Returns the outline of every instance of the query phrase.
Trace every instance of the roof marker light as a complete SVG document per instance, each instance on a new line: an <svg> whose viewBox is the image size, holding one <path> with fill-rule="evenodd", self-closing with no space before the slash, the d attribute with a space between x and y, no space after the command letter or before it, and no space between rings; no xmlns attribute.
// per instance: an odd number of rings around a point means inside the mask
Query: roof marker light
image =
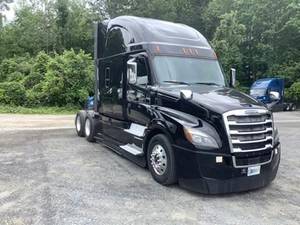
<svg viewBox="0 0 300 225"><path fill-rule="evenodd" d="M216 52L213 51L213 56L214 54L215 59L218 59Z"/></svg>
<svg viewBox="0 0 300 225"><path fill-rule="evenodd" d="M155 49L158 54L160 51L160 49L159 44L158 46L157 44Z"/></svg>

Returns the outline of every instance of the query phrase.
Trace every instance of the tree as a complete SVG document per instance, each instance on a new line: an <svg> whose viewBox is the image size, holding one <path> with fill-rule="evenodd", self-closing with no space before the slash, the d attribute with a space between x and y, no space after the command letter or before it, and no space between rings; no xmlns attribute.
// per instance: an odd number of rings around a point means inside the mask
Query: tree
<svg viewBox="0 0 300 225"><path fill-rule="evenodd" d="M234 66L236 67L241 64L242 58L240 51L240 44L244 41L245 35L245 30L246 30L245 26L237 21L237 11L232 11L229 13L227 13L222 16L221 17L220 25L217 28L212 42L215 49L220 59L223 64L225 71L228 72L230 67Z"/></svg>
<svg viewBox="0 0 300 225"><path fill-rule="evenodd" d="M86 83L84 73L91 74L92 66L91 56L93 51L93 22L122 15L130 15L155 18L186 24L199 30L213 45L226 72L233 66L237 68L239 82L244 86L248 86L256 79L269 76L277 76L284 77L286 86L292 86L294 82L300 81L300 9L299 0L286 0L282 1L266 0L117 0L40 0L18 1L15 20L2 26L3 14L12 0L0 0L0 84L6 83L0 90L0 99L6 98L4 89L8 90L9 84L13 84L11 91L25 88L28 105L44 104L61 105L66 104L66 99L73 104L83 101L87 92L87 88L82 89L74 83L74 87L68 84L68 79L73 80L72 73L81 82ZM291 88L291 96L298 99L299 83ZM80 67L80 73L74 69L77 63L89 67L88 72ZM87 53L79 57L81 50ZM83 64L81 58L85 58Z"/></svg>

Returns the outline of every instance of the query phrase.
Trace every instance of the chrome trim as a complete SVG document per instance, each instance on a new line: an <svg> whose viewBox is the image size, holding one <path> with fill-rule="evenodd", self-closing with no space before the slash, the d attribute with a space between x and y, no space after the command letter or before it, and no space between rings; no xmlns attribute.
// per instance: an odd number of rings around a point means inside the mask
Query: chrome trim
<svg viewBox="0 0 300 225"><path fill-rule="evenodd" d="M134 144L125 144L127 145L123 145L119 146L119 147L128 152L132 154L133 155L137 156L138 155L142 155L143 153L143 152L142 148L139 147Z"/></svg>
<svg viewBox="0 0 300 225"><path fill-rule="evenodd" d="M273 124L274 124L273 120L273 116L271 112L269 110L265 109L241 109L239 110L234 110L223 113L223 119L229 143L231 153L237 152L235 150L238 150L235 148L234 150L230 131L230 125L257 125L257 123L237 123L231 124L229 123L233 121L228 121L228 116L244 116L259 115L268 114L272 117L261 124L266 124L266 122L267 121L269 121L267 123L271 123L272 125L272 148L274 145L274 141L273 137L274 133L274 128ZM242 143L246 143L248 142L244 142ZM246 150L249 151L251 150Z"/></svg>
<svg viewBox="0 0 300 225"><path fill-rule="evenodd" d="M259 151L266 150L273 147L272 146L271 144L266 144L264 148L252 149L247 150L243 150L240 148L233 148L233 151L236 152L250 152Z"/></svg>
<svg viewBox="0 0 300 225"><path fill-rule="evenodd" d="M142 138L144 135L144 133L147 127L145 126L139 125L141 124L131 123L129 129L124 129L124 131L138 137Z"/></svg>
<svg viewBox="0 0 300 225"><path fill-rule="evenodd" d="M235 121L228 121L228 124L231 125L242 125L240 126L247 125L261 125L269 123L272 123L272 121L273 120L269 119L267 120L266 120L262 122L257 122L239 123Z"/></svg>
<svg viewBox="0 0 300 225"><path fill-rule="evenodd" d="M259 166L267 164L271 162L273 158L274 150L272 150L270 159L268 161L260 163L255 164L245 165L237 166L236 161L236 157L234 156L232 156L233 166L236 168L246 168L255 166Z"/></svg>
<svg viewBox="0 0 300 225"><path fill-rule="evenodd" d="M271 113L270 111L272 123L272 138L273 136L272 141L272 148L274 146L275 142L274 137L275 139L274 133L275 135L274 129L275 125L274 124L274 119L272 111Z"/></svg>
<svg viewBox="0 0 300 225"><path fill-rule="evenodd" d="M232 140L232 144L248 144L257 143L264 142L270 140L274 139L273 138L272 136L269 136L263 139L248 141Z"/></svg>
<svg viewBox="0 0 300 225"><path fill-rule="evenodd" d="M230 130L230 134L233 135L244 135L259 134L267 133L274 130L273 129L272 127L268 127L270 128L266 128L265 130L256 131L248 132L242 132L235 130Z"/></svg>
<svg viewBox="0 0 300 225"><path fill-rule="evenodd" d="M271 112L266 109L241 109L237 110L233 110L223 113L226 114L227 116L231 115L229 116L245 116L258 115L267 114Z"/></svg>

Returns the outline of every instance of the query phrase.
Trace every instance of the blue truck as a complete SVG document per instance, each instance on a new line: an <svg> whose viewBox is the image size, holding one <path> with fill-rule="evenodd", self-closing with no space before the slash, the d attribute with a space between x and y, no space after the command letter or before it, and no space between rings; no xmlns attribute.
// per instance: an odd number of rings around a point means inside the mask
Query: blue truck
<svg viewBox="0 0 300 225"><path fill-rule="evenodd" d="M296 110L296 103L284 102L284 80L281 78L263 78L265 79L260 79L254 82L251 87L250 91L250 95L261 102L267 105L270 110L274 111L292 111Z"/></svg>

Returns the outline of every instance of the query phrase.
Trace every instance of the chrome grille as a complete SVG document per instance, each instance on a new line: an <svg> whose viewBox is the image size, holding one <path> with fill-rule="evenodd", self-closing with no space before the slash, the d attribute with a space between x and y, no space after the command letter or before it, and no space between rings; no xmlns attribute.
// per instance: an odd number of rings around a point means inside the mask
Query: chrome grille
<svg viewBox="0 0 300 225"><path fill-rule="evenodd" d="M272 115L269 111L262 109L249 109L245 110L235 110L227 112L223 115L224 122L226 127L232 153L241 152L249 152L266 150L272 148L273 144L273 122Z"/></svg>

